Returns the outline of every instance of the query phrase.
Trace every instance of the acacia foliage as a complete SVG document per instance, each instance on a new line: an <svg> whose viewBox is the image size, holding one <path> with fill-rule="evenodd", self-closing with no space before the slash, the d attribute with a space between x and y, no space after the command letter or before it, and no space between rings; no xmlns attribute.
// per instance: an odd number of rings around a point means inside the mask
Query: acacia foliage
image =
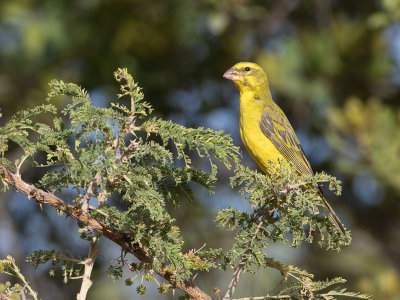
<svg viewBox="0 0 400 300"><path fill-rule="evenodd" d="M94 106L87 91L74 84L55 80L50 83L51 90L45 104L18 113L0 129L0 164L18 174L24 161L29 160L34 167L46 168L47 172L35 185L52 193L75 193L75 197L70 204L87 208L92 217L129 235L133 243L140 244L148 253L150 261L128 262L130 273L125 283L130 286L137 274L142 274L147 281L156 280L154 274L167 268L171 278L176 281L189 280L195 272L217 269L224 271L240 266L245 271L257 273L260 269L269 267L279 270L284 278L284 282L273 294L297 297L319 297L321 291L344 281L339 278L322 282L312 282L313 275L294 266L287 265L268 256L266 250L271 243L279 241L293 247L316 240L323 248L339 250L350 242L350 231L343 236L337 232L333 223L319 211L322 206L317 190L319 182L329 182L329 188L340 195L340 183L333 177L323 173L315 176L298 176L289 164L272 165L270 174L260 174L241 165L241 157L238 147L234 145L230 136L218 131L202 128L187 128L151 115L153 108L145 100L140 88L126 69L118 69L114 75L120 86L119 99L129 100L129 107L119 100L106 109ZM186 252L182 250L184 240L178 227L167 208L169 202L177 206L182 198L194 199L190 182L202 185L212 193L217 179L217 161L228 168L232 168L231 186L244 195L251 205L251 211L242 211L229 207L218 212L215 221L221 229L235 231L235 236L231 249L225 250L204 247ZM37 250L27 259L36 266L51 261L52 265L51 276L59 262L64 273L64 281L83 272L79 259L66 251ZM121 258L109 263L109 276L115 280L124 277L124 267L131 258ZM10 143L16 143L23 151L23 155L15 161L9 160L6 155ZM73 101L60 111L50 102L53 98L61 95L69 96ZM195 154L209 162L208 171L194 167L191 158ZM367 297L335 288L324 292L332 299L339 295ZM90 242L94 234L81 223L80 237ZM125 206L118 206L108 200L115 193L119 194ZM163 293L168 291L171 281L159 285L159 291ZM34 121L36 116L46 114L46 122ZM146 288L142 284L136 289L139 294L145 293ZM8 183L3 179L4 189Z"/></svg>

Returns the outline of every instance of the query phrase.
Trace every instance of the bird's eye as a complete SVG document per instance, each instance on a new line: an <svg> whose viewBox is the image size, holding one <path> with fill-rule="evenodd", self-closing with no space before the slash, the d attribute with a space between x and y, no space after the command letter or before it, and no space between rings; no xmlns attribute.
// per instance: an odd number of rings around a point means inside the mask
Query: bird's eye
<svg viewBox="0 0 400 300"><path fill-rule="evenodd" d="M246 67L243 69L247 72L250 71L250 67Z"/></svg>

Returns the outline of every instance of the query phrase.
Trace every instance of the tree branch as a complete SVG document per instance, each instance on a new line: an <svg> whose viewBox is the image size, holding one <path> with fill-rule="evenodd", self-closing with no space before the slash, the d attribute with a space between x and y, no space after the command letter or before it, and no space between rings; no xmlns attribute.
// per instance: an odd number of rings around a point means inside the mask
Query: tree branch
<svg viewBox="0 0 400 300"><path fill-rule="evenodd" d="M277 299L291 299L294 297L290 295L281 295L271 296L268 295L264 296L251 297L245 298L236 298L232 300L260 300Z"/></svg>
<svg viewBox="0 0 400 300"><path fill-rule="evenodd" d="M97 231L90 242L89 252L88 257L84 262L85 267L84 269L84 273L82 277L82 282L80 291L77 296L77 300L85 300L87 295L87 293L91 286L92 286L91 273L93 269L94 265L94 263L98 255L97 246L100 235Z"/></svg>
<svg viewBox="0 0 400 300"><path fill-rule="evenodd" d="M21 177L7 170L5 165L0 165L2 172L1 176L6 179L8 183L18 191L23 193L29 198L33 198L40 204L45 204L51 206L57 210L83 223L88 229L99 233L120 246L125 252L133 254L137 259L144 263L151 263L151 258L147 252L140 243L134 243L130 235L113 227L99 221L92 217L89 213L85 212L80 208L66 203L54 195L46 192L22 180ZM212 298L200 289L191 281L178 281L173 278L173 274L168 271L166 266L164 269L157 272L157 274L169 282L172 288L178 288L185 292L194 299L203 300L211 300Z"/></svg>
<svg viewBox="0 0 400 300"><path fill-rule="evenodd" d="M236 287L239 280L240 274L244 267L244 259L241 259L239 263L235 268L231 281L229 285L226 293L223 299L221 300L231 300Z"/></svg>
<svg viewBox="0 0 400 300"><path fill-rule="evenodd" d="M242 257L236 267L226 293L223 299L221 300L231 300L239 279L241 272L245 266L245 263L247 259L243 254ZM252 238L248 243L249 247L250 247L257 235L259 230L263 224L263 221L260 221L258 224L253 237ZM247 253L250 251L248 250L245 252Z"/></svg>

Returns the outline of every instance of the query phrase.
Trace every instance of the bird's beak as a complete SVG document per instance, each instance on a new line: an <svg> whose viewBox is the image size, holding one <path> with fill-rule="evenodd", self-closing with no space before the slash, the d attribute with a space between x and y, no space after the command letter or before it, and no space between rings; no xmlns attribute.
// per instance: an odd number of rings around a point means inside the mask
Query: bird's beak
<svg viewBox="0 0 400 300"><path fill-rule="evenodd" d="M223 77L230 80L235 81L240 79L241 75L238 71L232 68L230 69L228 69L223 75Z"/></svg>

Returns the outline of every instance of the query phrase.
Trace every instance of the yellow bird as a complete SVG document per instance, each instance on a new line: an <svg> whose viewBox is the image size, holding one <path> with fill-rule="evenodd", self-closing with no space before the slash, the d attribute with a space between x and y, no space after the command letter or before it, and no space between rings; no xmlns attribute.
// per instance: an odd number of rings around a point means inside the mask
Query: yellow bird
<svg viewBox="0 0 400 300"><path fill-rule="evenodd" d="M314 175L313 171L305 155L301 145L290 123L284 113L280 108L273 100L270 92L268 79L266 74L260 66L254 63L248 62L240 62L235 65L224 73L223 77L232 80L237 87L240 93L240 134L246 149L261 169L266 172L269 160L279 164L279 159L293 163L296 170L299 174L306 175ZM324 207L335 224L339 232L345 235L345 228L329 204L323 196L320 189L317 191L320 196Z"/></svg>

